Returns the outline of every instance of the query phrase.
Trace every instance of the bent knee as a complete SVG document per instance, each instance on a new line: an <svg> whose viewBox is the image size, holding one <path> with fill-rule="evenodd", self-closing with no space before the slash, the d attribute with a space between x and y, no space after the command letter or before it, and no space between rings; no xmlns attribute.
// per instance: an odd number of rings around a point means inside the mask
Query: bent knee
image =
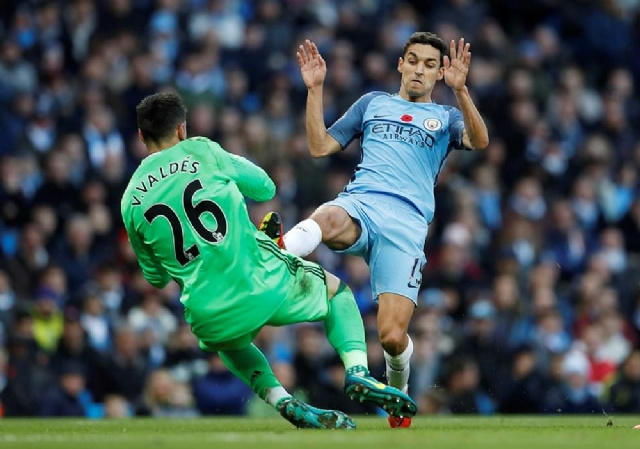
<svg viewBox="0 0 640 449"><path fill-rule="evenodd" d="M354 222L352 217L342 208L338 206L321 206L310 216L318 225L322 231L322 240L330 249L345 249L354 244L360 235L360 227Z"/></svg>
<svg viewBox="0 0 640 449"><path fill-rule="evenodd" d="M339 235L344 226L342 222L343 220L338 209L334 207L321 207L310 216L319 226L322 231L323 240L335 238L336 235Z"/></svg>
<svg viewBox="0 0 640 449"><path fill-rule="evenodd" d="M333 249L344 249L350 246L356 241L360 231L349 214L342 208L335 206L322 206L310 216L319 226L322 231L322 238L323 242Z"/></svg>
<svg viewBox="0 0 640 449"><path fill-rule="evenodd" d="M386 352L391 355L397 355L403 352L407 345L407 335L405 331L399 328L393 327L395 328L384 329L380 329L379 333L379 337L381 345Z"/></svg>

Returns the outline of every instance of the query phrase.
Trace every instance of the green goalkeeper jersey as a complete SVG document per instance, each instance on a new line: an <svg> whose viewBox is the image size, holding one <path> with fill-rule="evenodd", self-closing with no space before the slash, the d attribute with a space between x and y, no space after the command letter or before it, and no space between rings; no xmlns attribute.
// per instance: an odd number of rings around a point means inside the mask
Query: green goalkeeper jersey
<svg viewBox="0 0 640 449"><path fill-rule="evenodd" d="M190 313L185 315L188 322L206 316L208 332L213 340L225 341L261 327L282 303L295 280L296 267L282 261L288 260L264 234L257 230L248 215L244 195L256 201L270 200L275 195L275 185L264 170L245 159L228 153L208 138L194 137L145 158L130 180L121 202L122 215L129 238L145 277L155 287L162 288L173 278L182 288L181 300Z"/></svg>

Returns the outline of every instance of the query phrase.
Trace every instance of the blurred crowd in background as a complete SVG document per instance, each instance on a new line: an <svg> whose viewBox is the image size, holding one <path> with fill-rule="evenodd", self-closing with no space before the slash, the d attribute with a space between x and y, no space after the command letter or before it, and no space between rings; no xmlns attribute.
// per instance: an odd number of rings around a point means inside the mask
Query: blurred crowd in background
<svg viewBox="0 0 640 449"><path fill-rule="evenodd" d="M398 92L397 61L407 37L416 30L437 32L445 41L464 37L474 54L467 84L490 129L491 144L485 151L452 153L436 187L436 214L425 249L428 260L411 332L415 344L410 392L420 403L420 413L640 413L640 57L640 0L441 0L437 1L347 0L17 0L0 2L0 397L4 416L86 416L93 417L230 415L268 416L274 413L227 371L217 355L202 353L183 318L176 284L155 291L143 278L122 227L118 204L125 185L146 151L136 135L135 105L147 95L170 88L180 93L188 104L188 133L216 139L225 149L262 165L278 184L277 198L267 204L247 204L255 224L270 210L280 211L288 228L342 190L361 154L357 142L332 158L315 160L309 156L304 128L305 89L294 56L306 37L316 42L329 67L324 92L325 123L331 124L361 95L372 90ZM306 324L288 328L265 328L257 340L284 386L315 405L355 413L375 413L341 394L344 371L318 324ZM384 361L378 341L368 268L360 258L339 256L322 246L310 257L341 276L353 289L365 321L372 373L382 379ZM433 93L435 102L456 105L451 90L440 82Z"/></svg>

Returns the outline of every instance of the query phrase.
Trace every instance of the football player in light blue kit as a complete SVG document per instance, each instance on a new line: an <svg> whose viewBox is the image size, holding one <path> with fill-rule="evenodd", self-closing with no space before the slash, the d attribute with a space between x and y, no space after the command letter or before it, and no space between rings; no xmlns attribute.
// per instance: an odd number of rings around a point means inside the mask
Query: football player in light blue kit
<svg viewBox="0 0 640 449"><path fill-rule="evenodd" d="M447 57L445 44L435 33L417 32L409 38L398 61L397 70L402 74L399 94L372 91L358 99L341 118L327 130L323 118L322 89L327 70L326 65L315 44L308 40L299 49L297 57L304 82L308 89L306 112L306 127L311 155L316 158L328 156L343 149L355 138L360 138L362 158L351 181L336 199L319 207L309 218L299 223L284 236L284 246L288 252L304 257L312 252L321 241L332 249L362 256L370 267L373 294L379 305L377 318L379 338L385 353L387 379L390 385L406 391L409 377L409 361L414 347L407 333L410 320L414 310L426 260L423 252L428 226L434 215L434 186L450 152L454 150L485 148L489 140L486 126L465 85L471 58L468 43L451 41ZM435 83L443 79L453 89L459 108L433 103L431 96ZM390 417L391 427L407 427L410 423L406 417L403 422Z"/></svg>

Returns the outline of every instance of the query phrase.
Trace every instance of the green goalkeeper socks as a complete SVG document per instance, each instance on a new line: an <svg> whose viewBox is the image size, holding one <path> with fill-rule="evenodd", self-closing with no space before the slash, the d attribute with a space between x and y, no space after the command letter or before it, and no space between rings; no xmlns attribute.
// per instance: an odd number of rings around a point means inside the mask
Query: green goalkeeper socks
<svg viewBox="0 0 640 449"><path fill-rule="evenodd" d="M259 397L273 405L281 398L282 394L276 395L279 397L272 397L271 391L282 393L287 396L290 396L282 386L275 376L264 354L253 344L241 350L225 351L220 351L219 354L222 360L231 372L252 388L252 389Z"/></svg>
<svg viewBox="0 0 640 449"><path fill-rule="evenodd" d="M357 366L368 367L364 327L352 290L342 281L337 291L333 297L329 302L329 313L324 321L326 334L331 345L336 349L342 360L346 370Z"/></svg>
<svg viewBox="0 0 640 449"><path fill-rule="evenodd" d="M341 282L337 292L329 302L329 312L324 321L327 338L340 356L346 369L367 370L367 358L364 328L362 320L352 292L347 285ZM252 388L257 395L274 406L281 398L290 396L282 386L275 376L264 354L252 343L244 349L219 352L220 357L231 372Z"/></svg>

